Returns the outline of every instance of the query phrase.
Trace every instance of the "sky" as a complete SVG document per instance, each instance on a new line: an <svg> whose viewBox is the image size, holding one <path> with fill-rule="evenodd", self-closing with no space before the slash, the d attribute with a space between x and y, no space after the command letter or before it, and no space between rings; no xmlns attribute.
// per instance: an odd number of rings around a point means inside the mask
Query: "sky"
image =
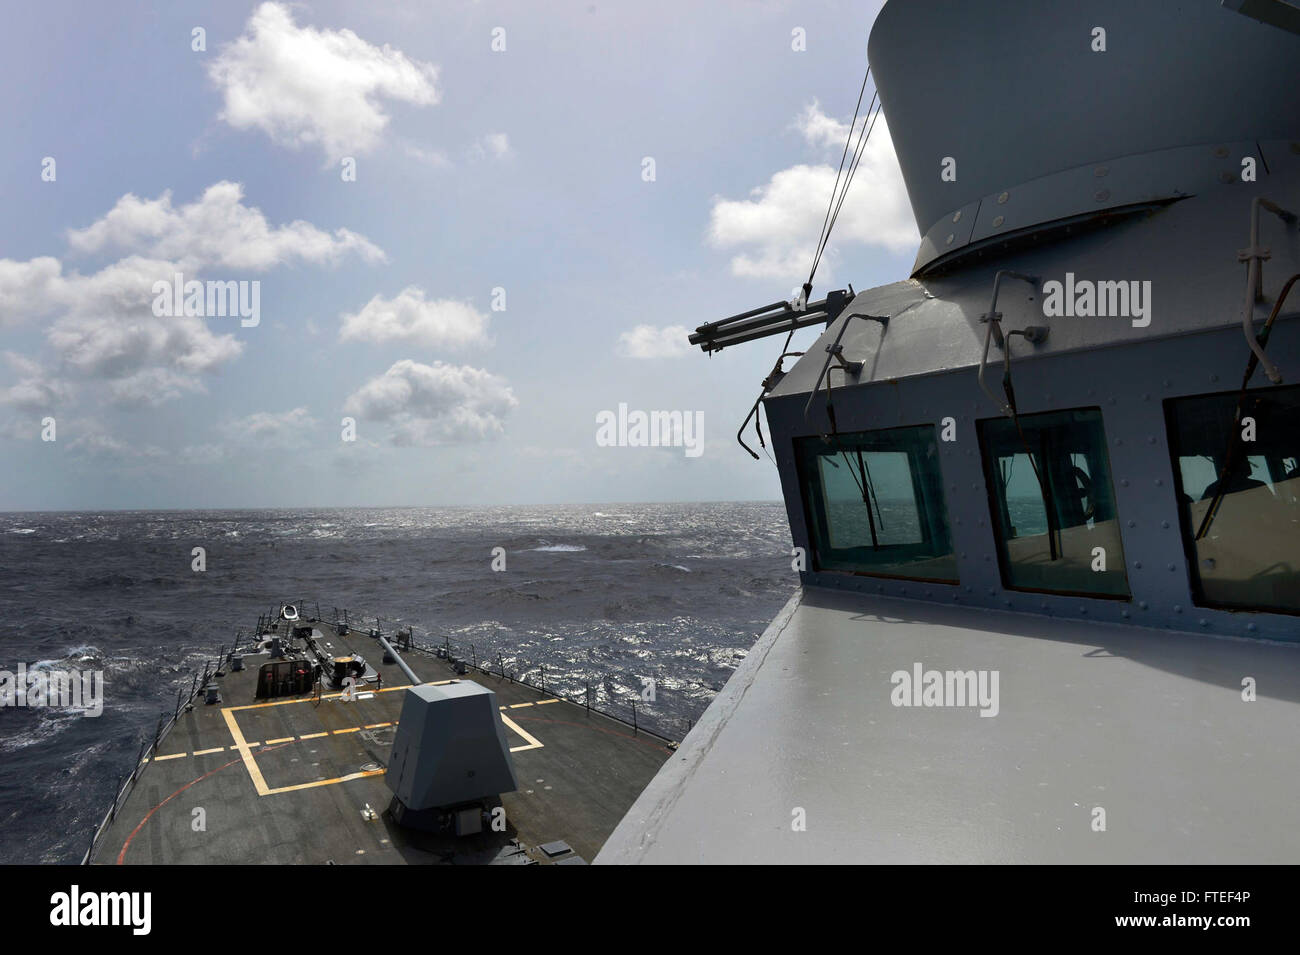
<svg viewBox="0 0 1300 955"><path fill-rule="evenodd" d="M546 3L53 3L11 5L0 41L0 380L0 510L486 505L778 499L775 465L748 457L734 437L784 339L770 338L707 357L685 341L696 325L791 296L806 278L866 64L866 42L878 2ZM850 283L858 290L906 278L919 240L883 117L876 126L816 278L814 298ZM619 410L680 412L702 423L699 448L614 446L598 440L598 420Z"/></svg>

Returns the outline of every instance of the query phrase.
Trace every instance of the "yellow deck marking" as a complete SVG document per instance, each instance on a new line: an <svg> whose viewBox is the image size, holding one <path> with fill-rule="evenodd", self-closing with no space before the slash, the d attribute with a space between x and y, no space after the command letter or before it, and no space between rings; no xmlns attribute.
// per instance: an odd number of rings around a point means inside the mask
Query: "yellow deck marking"
<svg viewBox="0 0 1300 955"><path fill-rule="evenodd" d="M524 702L526 703L513 704L508 708L513 709L533 706L534 704L530 702Z"/></svg>
<svg viewBox="0 0 1300 955"><path fill-rule="evenodd" d="M378 770L362 771L331 779L325 779L268 790L268 794L278 794L345 782L382 774L386 772L383 768Z"/></svg>
<svg viewBox="0 0 1300 955"><path fill-rule="evenodd" d="M513 753L538 748L542 748L543 744L520 727L508 717L503 714L501 718L503 723L523 738L528 741L528 745L523 746L511 747L510 752Z"/></svg>
<svg viewBox="0 0 1300 955"><path fill-rule="evenodd" d="M544 705L559 702L559 700L555 698L540 701L535 705Z"/></svg>
<svg viewBox="0 0 1300 955"><path fill-rule="evenodd" d="M371 724L267 741L263 744L245 741L234 714L239 711L301 703L315 702L317 698L312 695L292 699L222 708L222 715L235 742L229 749L238 752L259 796L273 795L340 783L382 774L387 771L383 769L356 772L345 776L276 788L269 787L252 754L253 747L321 738L330 735L354 733L363 729L372 729L398 725L399 721ZM527 745L512 747L511 753L544 747L542 743L503 714L502 721L512 730L527 741ZM382 693L408 689L412 685L401 685L380 688L366 693ZM441 686L460 682L459 678L420 684ZM320 700L338 700L344 693L321 695ZM177 758L188 754L180 753L155 759ZM221 751L222 747L203 751L192 755ZM523 703L508 708L529 707L534 703ZM559 701L558 699L540 701L537 705Z"/></svg>
<svg viewBox="0 0 1300 955"><path fill-rule="evenodd" d="M269 791L264 778L252 755L249 745L244 739L242 732L238 726L232 709L223 707L222 714L235 741L235 747L239 753L259 796L266 796Z"/></svg>
<svg viewBox="0 0 1300 955"><path fill-rule="evenodd" d="M163 761L182 757L190 755L184 752L174 754L158 756L153 756L153 761Z"/></svg>
<svg viewBox="0 0 1300 955"><path fill-rule="evenodd" d="M305 696L287 700L279 700L258 704L250 704L237 707L230 707L231 710L240 710L253 709L301 703L315 702L316 696ZM401 686L384 687L378 690L365 690L356 692L375 693L391 692L410 688L410 685L399 685ZM325 694L319 699L326 700L332 700L340 698L344 693Z"/></svg>
<svg viewBox="0 0 1300 955"><path fill-rule="evenodd" d="M194 752L192 755L197 756L205 755L225 751L225 746L221 746Z"/></svg>

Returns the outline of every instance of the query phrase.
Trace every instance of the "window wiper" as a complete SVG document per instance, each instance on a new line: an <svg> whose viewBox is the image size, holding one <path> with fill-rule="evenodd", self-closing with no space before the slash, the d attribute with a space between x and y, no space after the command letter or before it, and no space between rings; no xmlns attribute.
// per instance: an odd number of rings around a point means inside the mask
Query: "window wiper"
<svg viewBox="0 0 1300 955"><path fill-rule="evenodd" d="M1038 289L1039 277L1008 270L1000 270L996 273L989 311L980 320L988 325L978 376L979 387L997 404L1004 415L1011 418L1039 485L1047 518L1050 556L1053 561L1059 558L1058 532L1050 481L1045 479L1030 448L1019 419L1011 372L1011 358L1010 337L1020 335L1032 344L1039 344L1047 338L1049 330L1046 326L1029 326L1003 334L1000 323L1003 314L996 309L1001 281L1004 276L1021 280ZM1004 352L1002 384L1006 401L1000 401L985 383L985 373L991 343L996 343ZM1043 468L1047 467L1047 434L1042 435L1044 459Z"/></svg>
<svg viewBox="0 0 1300 955"><path fill-rule="evenodd" d="M880 512L879 503L870 476L869 468L866 466L861 448L855 449L859 471L855 473L853 465L848 456L847 451L842 449L840 453L852 479L858 489L867 512L873 550L878 550L880 546L875 518L880 515L880 530L884 529L883 516ZM839 465L829 456L828 461L838 469ZM875 503L875 510L873 514L873 499Z"/></svg>
<svg viewBox="0 0 1300 955"><path fill-rule="evenodd" d="M879 549L880 545L878 538L876 525L879 518L880 531L884 529L883 517L871 477L863 456L862 450L858 448L856 453L863 491L863 500L867 509L873 549ZM873 503L875 513L873 517Z"/></svg>
<svg viewBox="0 0 1300 955"><path fill-rule="evenodd" d="M1242 443L1240 436L1249 382L1260 362L1263 347L1267 344L1268 336L1292 288L1300 278L1300 272L1289 278L1282 288L1263 328L1257 337L1259 350L1253 348L1247 363L1237 401L1234 419L1222 470L1218 475L1216 491L1193 538L1198 541L1204 538L1216 517L1226 492L1227 478L1236 462L1235 454Z"/></svg>

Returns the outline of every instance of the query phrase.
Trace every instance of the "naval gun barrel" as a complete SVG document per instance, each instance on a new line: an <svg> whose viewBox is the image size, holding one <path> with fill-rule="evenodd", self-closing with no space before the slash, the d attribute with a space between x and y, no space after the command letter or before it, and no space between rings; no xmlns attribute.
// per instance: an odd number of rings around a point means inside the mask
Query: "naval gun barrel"
<svg viewBox="0 0 1300 955"><path fill-rule="evenodd" d="M385 637L381 636L377 640L387 653L391 654L397 664L409 679L413 685L421 685L423 682L406 663Z"/></svg>

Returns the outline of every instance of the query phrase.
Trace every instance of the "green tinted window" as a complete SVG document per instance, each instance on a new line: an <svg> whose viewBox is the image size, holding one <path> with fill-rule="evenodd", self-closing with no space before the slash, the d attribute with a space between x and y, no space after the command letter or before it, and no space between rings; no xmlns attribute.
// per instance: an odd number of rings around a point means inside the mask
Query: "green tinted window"
<svg viewBox="0 0 1300 955"><path fill-rule="evenodd" d="M980 441L1003 581L1007 588L1125 598L1129 592L1100 410L1082 409L1018 417L992 419L979 422Z"/></svg>
<svg viewBox="0 0 1300 955"><path fill-rule="evenodd" d="M1235 393L1169 400L1165 404L1169 441L1179 501L1180 524L1197 602L1211 606L1300 613L1300 386L1249 390L1242 397Z"/></svg>
<svg viewBox="0 0 1300 955"><path fill-rule="evenodd" d="M951 544L932 425L888 430L796 439L795 449L808 526L813 546L813 569L957 582L956 564Z"/></svg>

